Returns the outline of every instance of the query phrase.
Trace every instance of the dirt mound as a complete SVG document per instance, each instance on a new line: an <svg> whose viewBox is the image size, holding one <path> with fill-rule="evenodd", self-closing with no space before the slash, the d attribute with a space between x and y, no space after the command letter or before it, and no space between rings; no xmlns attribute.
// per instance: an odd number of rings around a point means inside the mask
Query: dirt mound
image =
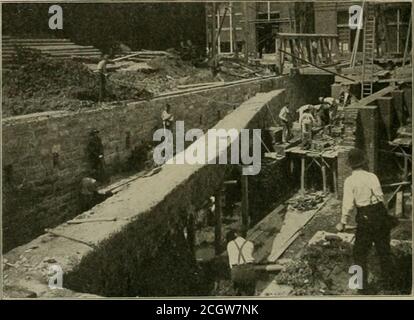
<svg viewBox="0 0 414 320"><path fill-rule="evenodd" d="M40 56L29 55L19 57L20 66L12 70L8 70L3 73L3 116L5 117L52 110L76 110L80 108L91 107L94 103L98 101L99 93L99 80L97 75L92 72L83 64L79 62L67 59L58 60ZM127 84L108 81L107 90L107 101L117 101L135 99L146 99L151 96L147 91L142 88L131 87Z"/></svg>

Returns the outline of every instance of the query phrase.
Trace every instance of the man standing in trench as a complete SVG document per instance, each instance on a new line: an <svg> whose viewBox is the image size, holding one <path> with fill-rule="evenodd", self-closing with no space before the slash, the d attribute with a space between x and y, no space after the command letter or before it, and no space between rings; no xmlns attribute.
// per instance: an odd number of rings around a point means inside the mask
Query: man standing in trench
<svg viewBox="0 0 414 320"><path fill-rule="evenodd" d="M255 293L256 279L256 275L253 263L254 263L253 252L254 248L254 244L239 235L237 231L231 230L226 234L227 246L227 250L229 261L229 265L231 272L231 278L233 282L233 286L238 295L249 296L253 296Z"/></svg>
<svg viewBox="0 0 414 320"><path fill-rule="evenodd" d="M98 63L97 67L97 71L99 78L99 100L101 103L104 99L106 95L106 85L107 71L106 67L109 62L109 56L105 53L102 57L101 61Z"/></svg>
<svg viewBox="0 0 414 320"><path fill-rule="evenodd" d="M354 263L362 269L362 277L363 281L360 293L367 294L368 274L367 258L373 243L375 244L376 251L379 257L381 270L382 283L387 286L389 283L391 272L390 231L393 226L384 203L384 198L380 183L376 175L367 171L367 161L362 150L355 148L349 151L348 160L348 165L353 169L352 174L344 181L344 190L341 221L336 226L337 230L341 232L344 231L352 211L356 207L357 213L356 217L357 227L355 235L355 242L353 250Z"/></svg>

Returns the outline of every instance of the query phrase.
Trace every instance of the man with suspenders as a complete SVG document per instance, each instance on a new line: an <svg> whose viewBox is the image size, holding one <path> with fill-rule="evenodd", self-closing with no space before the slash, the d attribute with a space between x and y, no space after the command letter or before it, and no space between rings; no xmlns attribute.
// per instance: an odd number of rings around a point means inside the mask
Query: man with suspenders
<svg viewBox="0 0 414 320"><path fill-rule="evenodd" d="M232 279L234 288L238 295L251 296L255 295L256 275L253 263L254 263L253 252L254 248L254 244L240 236L236 231L229 231L227 234L227 251L229 260L229 264L231 272L231 279Z"/></svg>
<svg viewBox="0 0 414 320"><path fill-rule="evenodd" d="M390 217L384 204L384 198L380 183L376 175L367 171L367 163L364 152L359 149L355 148L349 151L348 160L348 164L353 170L351 175L344 181L344 190L341 221L337 224L337 230L341 232L344 231L352 211L355 207L357 212L356 218L357 226L353 251L354 263L362 268L363 287L360 293L367 293L368 277L367 258L372 245L375 244L376 251L379 257L382 276L382 282L386 287L389 283L392 266L390 244L390 231L395 225L395 221Z"/></svg>

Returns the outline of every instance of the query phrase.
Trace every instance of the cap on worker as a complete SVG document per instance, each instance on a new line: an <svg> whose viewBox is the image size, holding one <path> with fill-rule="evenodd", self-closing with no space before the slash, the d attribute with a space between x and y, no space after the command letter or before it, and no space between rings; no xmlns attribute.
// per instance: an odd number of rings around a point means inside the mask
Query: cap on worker
<svg viewBox="0 0 414 320"><path fill-rule="evenodd" d="M366 159L365 154L362 150L357 148L352 148L354 149L351 149L348 155L348 164L352 169L356 169L362 167L367 164L367 160Z"/></svg>

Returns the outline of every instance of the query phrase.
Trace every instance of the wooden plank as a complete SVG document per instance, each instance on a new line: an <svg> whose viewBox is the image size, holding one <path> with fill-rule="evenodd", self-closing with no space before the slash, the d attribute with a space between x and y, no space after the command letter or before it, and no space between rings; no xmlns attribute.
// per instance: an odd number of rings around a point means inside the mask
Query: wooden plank
<svg viewBox="0 0 414 320"><path fill-rule="evenodd" d="M395 216L398 217L403 217L403 192L401 189L396 195L395 212Z"/></svg>
<svg viewBox="0 0 414 320"><path fill-rule="evenodd" d="M338 196L338 192L337 177L337 167L335 161L332 165L333 184L335 197L337 200Z"/></svg>
<svg viewBox="0 0 414 320"><path fill-rule="evenodd" d="M331 63L332 61L332 51L331 53L332 47L330 45L330 39L324 39L325 43L326 43L326 47L328 55L328 62Z"/></svg>
<svg viewBox="0 0 414 320"><path fill-rule="evenodd" d="M294 54L295 54L294 45L293 39L289 39L288 41L290 48L290 52ZM297 59L293 56L292 57L292 64L295 66L299 65L298 64L298 63Z"/></svg>
<svg viewBox="0 0 414 320"><path fill-rule="evenodd" d="M384 96L392 92L397 89L395 86L391 85L375 93L356 102L352 104L347 107L348 109L352 108L356 108L369 105L370 104L374 102L380 97Z"/></svg>
<svg viewBox="0 0 414 320"><path fill-rule="evenodd" d="M302 156L301 159L301 193L304 194L305 194L305 172L306 160L304 156Z"/></svg>
<svg viewBox="0 0 414 320"><path fill-rule="evenodd" d="M321 166L322 176L323 186L323 190L326 194L327 190L327 182L326 167L323 161L322 162Z"/></svg>
<svg viewBox="0 0 414 320"><path fill-rule="evenodd" d="M308 56L308 59L306 60L312 61L310 62L315 63L312 52L311 43L311 39L306 39L305 41L305 45Z"/></svg>
<svg viewBox="0 0 414 320"><path fill-rule="evenodd" d="M278 36L281 37L300 38L334 38L338 37L338 34L321 34L295 33L278 33Z"/></svg>
<svg viewBox="0 0 414 320"><path fill-rule="evenodd" d="M318 48L319 48L318 52L320 52L321 58L321 63L323 63L327 60L325 56L325 51L323 47L323 45L321 39L318 39L317 44L318 42Z"/></svg>
<svg viewBox="0 0 414 320"><path fill-rule="evenodd" d="M329 199L329 197L319 204L317 209L297 214L290 212L285 215L285 223L280 232L275 238L273 244L271 253L268 258L268 261L273 263L277 261L289 247L297 238L301 233L301 231L325 205ZM287 223L287 219L290 219L290 223L287 227ZM286 229L283 228L286 227Z"/></svg>
<svg viewBox="0 0 414 320"><path fill-rule="evenodd" d="M199 83L183 85L178 85L177 88L180 89L184 89L198 87L214 85L222 84L225 82L223 81L216 81L218 82L213 82Z"/></svg>
<svg viewBox="0 0 414 320"><path fill-rule="evenodd" d="M246 237L248 229L249 229L249 210L248 189L248 175L242 175L241 179L242 195L242 232L244 237Z"/></svg>

